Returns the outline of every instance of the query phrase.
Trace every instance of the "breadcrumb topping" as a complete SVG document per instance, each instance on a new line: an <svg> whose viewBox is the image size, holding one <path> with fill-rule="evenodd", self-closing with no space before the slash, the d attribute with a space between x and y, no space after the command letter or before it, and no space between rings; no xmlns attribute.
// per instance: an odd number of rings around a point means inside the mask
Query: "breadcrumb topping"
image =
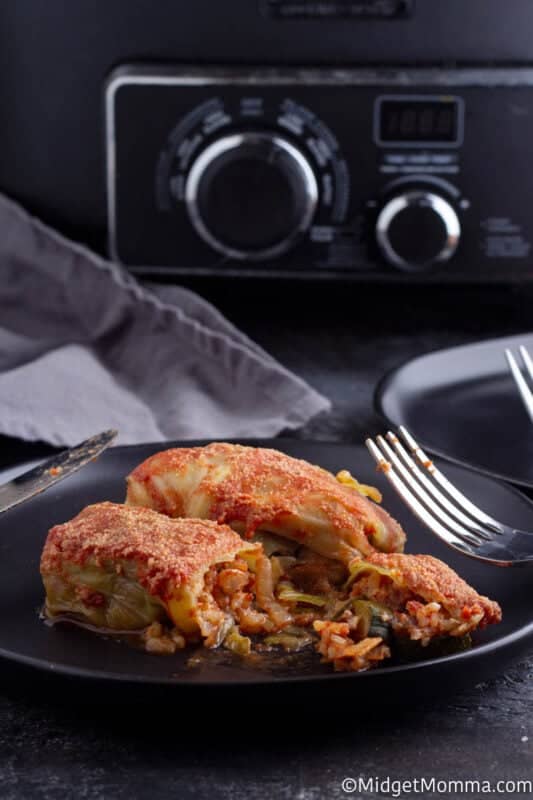
<svg viewBox="0 0 533 800"><path fill-rule="evenodd" d="M302 542L309 534L312 548L312 535L305 521L321 518L338 535L348 539L363 553L374 551L373 534L380 532L379 548L389 551L401 551L406 537L400 525L382 509L352 487L341 483L328 471L275 450L222 443L213 443L204 447L172 449L157 453L138 466L128 478L127 503L148 504L158 510L173 516L194 516L190 509L203 508L202 516L232 525L241 523L245 535L250 536L260 527L279 531L290 517L292 526L298 516L303 520L301 534Z"/></svg>
<svg viewBox="0 0 533 800"><path fill-rule="evenodd" d="M105 502L88 506L70 521L52 528L49 532L41 558L41 570L43 574L59 572L64 561L82 565L91 557L98 563L120 559L136 562L139 582L152 594L164 594L189 581L197 574L202 574L215 562L231 560L241 551L257 547L246 543L230 528L210 521L185 519L173 519L146 508Z"/></svg>

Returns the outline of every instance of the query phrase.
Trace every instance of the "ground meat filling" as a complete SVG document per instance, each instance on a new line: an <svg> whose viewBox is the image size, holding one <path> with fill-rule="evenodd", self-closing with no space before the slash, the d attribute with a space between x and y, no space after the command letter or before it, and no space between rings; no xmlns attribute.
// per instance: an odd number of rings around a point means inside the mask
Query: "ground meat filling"
<svg viewBox="0 0 533 800"><path fill-rule="evenodd" d="M375 570L371 569L358 575L352 585L350 595L353 597L371 600L394 609L404 608L406 604L413 596L411 592L387 575Z"/></svg>
<svg viewBox="0 0 533 800"><path fill-rule="evenodd" d="M322 656L322 660L327 663L332 663L336 671L362 671L374 666L391 655L390 650L383 642L382 637L370 637L360 638L358 632L358 618L353 616L350 621L337 622L331 621L315 621L314 628L320 635L320 639L317 649Z"/></svg>
<svg viewBox="0 0 533 800"><path fill-rule="evenodd" d="M321 556L309 550L302 560L297 560L288 570L288 577L301 592L322 596L330 596L341 588L347 577L347 570L343 564Z"/></svg>
<svg viewBox="0 0 533 800"><path fill-rule="evenodd" d="M253 642L247 637L263 637L261 647L278 646L298 650L304 641L308 644L317 638L312 626L315 620L321 619L340 595L342 584L346 579L346 568L341 564L310 552L304 553L302 560L289 556L256 556L251 567L244 558L212 566L204 577L204 589L197 602L199 628L205 646L211 648L223 645L241 652L249 652Z"/></svg>
<svg viewBox="0 0 533 800"><path fill-rule="evenodd" d="M185 636L175 628L168 629L159 622L152 623L143 635L146 650L155 653L172 653L185 646L187 641L201 641L208 648L224 646L241 654L248 654L252 648L252 637L261 637L256 644L262 650L276 645L292 651L314 643L324 662L332 664L337 671L360 671L368 669L391 657L391 645L405 639L426 646L430 641L444 637L463 637L479 625L484 612L474 610L457 620L438 602L429 602L416 595L401 583L401 578L384 570L362 567L353 581L346 581L346 567L316 554L303 553L303 557L257 556L251 568L244 558L213 566L205 575L204 589L197 602L200 635Z"/></svg>
<svg viewBox="0 0 533 800"><path fill-rule="evenodd" d="M294 650L305 639L307 644L315 638L307 632L304 636L303 628L312 629L312 624L323 612L321 603L326 603L321 596L309 595L302 591L305 587L321 594L333 591L331 581L345 579L345 567L320 557L301 563L292 558L262 555L255 558L251 568L244 558L212 566L204 576L204 588L196 603L199 634L185 634L163 624L152 625L144 632L145 650L156 653L171 653L180 648L181 641L193 642L202 640L205 647L213 648L223 645L241 652L250 652L252 643L248 637L267 637L264 641L289 647L289 643L294 644ZM288 630L288 634L278 641L274 636ZM314 601L318 606L309 605L306 600Z"/></svg>
<svg viewBox="0 0 533 800"><path fill-rule="evenodd" d="M205 576L205 588L198 601L199 614L198 619L205 646L216 647L225 642L227 635L231 632L230 647L236 637L235 627L243 636L264 635L278 632L293 622L290 610L276 599L274 592L275 586L271 561L263 555L254 559L253 571L244 559L238 559L230 563L213 566Z"/></svg>
<svg viewBox="0 0 533 800"><path fill-rule="evenodd" d="M418 600L411 600L406 603L406 611L402 613L397 613L393 620L393 628L398 635L403 635L414 641L419 641L423 645L427 645L431 639L443 636L462 637L468 634L478 626L483 617L483 612L473 615L467 620L455 619L437 602L428 603Z"/></svg>
<svg viewBox="0 0 533 800"><path fill-rule="evenodd" d="M354 582L350 595L355 598L363 598L384 605L392 611L391 626L396 636L416 641L425 646L433 639L444 636L462 637L478 627L483 617L483 610L465 610L455 618L441 603L427 600L415 594L392 577L375 571L370 572Z"/></svg>
<svg viewBox="0 0 533 800"><path fill-rule="evenodd" d="M254 565L255 572L250 569L248 563L242 558L212 566L204 576L204 587L195 604L195 616L199 631L187 634L180 630L168 619L168 624L156 622L143 631L142 638L146 652L165 654L172 653L190 643L201 643L208 648L215 648L224 645L245 653L250 651L251 643L245 636L252 635L265 635L278 631L292 621L290 614L274 599L270 563L263 557L258 557Z"/></svg>
<svg viewBox="0 0 533 800"><path fill-rule="evenodd" d="M185 638L176 628L169 630L159 622L153 622L143 633L142 638L145 650L150 653L161 654L165 655L174 653L178 650L185 648L187 643Z"/></svg>

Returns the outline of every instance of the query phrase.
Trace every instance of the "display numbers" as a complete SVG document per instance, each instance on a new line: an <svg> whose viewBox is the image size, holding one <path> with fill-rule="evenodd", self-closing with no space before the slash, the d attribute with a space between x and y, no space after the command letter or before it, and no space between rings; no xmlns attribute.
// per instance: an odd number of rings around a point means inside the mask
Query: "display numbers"
<svg viewBox="0 0 533 800"><path fill-rule="evenodd" d="M457 100L423 100L387 99L380 102L379 117L379 139L384 143L441 143L448 144L456 142L458 138L459 120L459 112Z"/></svg>

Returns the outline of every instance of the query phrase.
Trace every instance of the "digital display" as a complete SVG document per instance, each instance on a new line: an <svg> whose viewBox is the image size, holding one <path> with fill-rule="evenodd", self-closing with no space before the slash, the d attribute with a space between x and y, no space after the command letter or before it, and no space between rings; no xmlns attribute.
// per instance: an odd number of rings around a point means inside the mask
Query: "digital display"
<svg viewBox="0 0 533 800"><path fill-rule="evenodd" d="M381 143L398 144L453 144L459 141L460 106L457 99L388 99L381 99L379 110L379 139Z"/></svg>

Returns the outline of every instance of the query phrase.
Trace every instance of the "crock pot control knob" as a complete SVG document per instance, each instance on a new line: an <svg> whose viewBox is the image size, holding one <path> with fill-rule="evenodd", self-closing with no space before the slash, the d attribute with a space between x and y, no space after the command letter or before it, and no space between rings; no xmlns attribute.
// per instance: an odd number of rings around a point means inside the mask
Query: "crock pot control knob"
<svg viewBox="0 0 533 800"><path fill-rule="evenodd" d="M192 225L203 240L216 250L231 258L251 260L262 260L276 257L290 249L300 236L310 227L318 201L318 187L314 173L305 155L285 138L275 133L249 131L227 135L214 141L203 150L194 162L186 179L185 200Z"/></svg>
<svg viewBox="0 0 533 800"><path fill-rule="evenodd" d="M461 234L461 225L456 212L451 204L439 194L421 190L411 190L388 199L379 214L376 225L376 236L378 245L384 258L392 265L401 269L414 271L426 269L449 260L457 249Z"/></svg>

